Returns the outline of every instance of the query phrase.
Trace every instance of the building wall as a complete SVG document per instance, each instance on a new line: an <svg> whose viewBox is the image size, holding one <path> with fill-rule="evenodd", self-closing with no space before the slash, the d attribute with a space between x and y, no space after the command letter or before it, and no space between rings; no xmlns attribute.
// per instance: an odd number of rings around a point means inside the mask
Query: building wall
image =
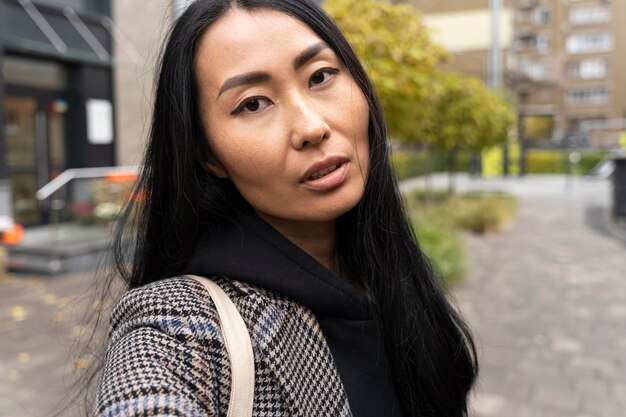
<svg viewBox="0 0 626 417"><path fill-rule="evenodd" d="M149 128L151 113L153 87L155 78L155 66L163 38L173 19L171 2L167 0L134 1L113 0L113 18L118 28L115 43L115 53L116 65L114 71L115 102L117 114L116 125L118 137L116 152L118 165L136 165L140 163Z"/></svg>
<svg viewBox="0 0 626 417"><path fill-rule="evenodd" d="M452 52L479 51L485 51L489 49L491 42L491 13L487 8L458 11L444 12L425 14L423 17L425 24L431 28L434 39ZM505 8L502 12L502 16L500 24L500 35L501 47L508 48L512 42L511 8Z"/></svg>
<svg viewBox="0 0 626 417"><path fill-rule="evenodd" d="M486 10L489 6L489 0L411 0L410 3L414 4L420 11L426 14L433 14L453 12L472 10Z"/></svg>
<svg viewBox="0 0 626 417"><path fill-rule="evenodd" d="M552 131L544 138L562 144L577 136L587 136L592 145L602 148L616 147L620 131L626 128L626 27L623 23L626 18L626 0L511 0L504 3L502 39L505 52L504 80L506 86L518 95L519 112L522 117L553 118ZM451 51L454 59L443 67L474 75L487 74L490 23L487 0L408 0L424 15L424 21L434 29L434 37ZM584 37L607 32L614 43L605 52L599 47L584 48ZM602 74L598 59L608 62L606 74ZM610 13L608 21L602 21L602 7Z"/></svg>
<svg viewBox="0 0 626 417"><path fill-rule="evenodd" d="M595 146L601 148L609 148L617 146L623 121L626 102L623 91L624 75L626 71L626 61L624 57L626 53L626 36L622 23L626 15L623 1L586 0L582 1L570 0L562 4L564 18L561 24L563 28L565 58L562 66L564 101L564 115L566 132L582 131ZM605 35L606 45L602 42L583 48L574 39ZM588 65L585 69L581 64L579 74L572 73L572 67L576 68L579 63L595 63L603 65Z"/></svg>
<svg viewBox="0 0 626 417"><path fill-rule="evenodd" d="M442 69L462 72L488 81L489 51L491 43L491 16L488 0L408 0L422 15L425 24L430 28L434 40L450 51L451 55L451 60L443 65ZM508 58L506 52L510 47L513 40L512 11L508 1L503 1L503 5L500 23L500 44L503 51L503 66L508 65Z"/></svg>
<svg viewBox="0 0 626 417"><path fill-rule="evenodd" d="M109 0L44 0L25 3L14 0L1 0L0 5L0 174L1 189L0 205L6 206L6 201L10 201L12 216L25 226L46 223L50 214L49 205L36 199L35 192L66 169L114 165L115 136L112 121L114 117L111 105L113 92L112 83L111 36L104 23L110 14ZM101 106L98 113L88 111L89 106L96 102Z"/></svg>
<svg viewBox="0 0 626 417"><path fill-rule="evenodd" d="M616 116L622 118L622 130L626 131L626 24L623 23L626 18L626 1L614 0L613 7L615 39L615 48L612 59L615 66L614 72L615 76L613 86L614 95L613 96L613 105L615 109Z"/></svg>

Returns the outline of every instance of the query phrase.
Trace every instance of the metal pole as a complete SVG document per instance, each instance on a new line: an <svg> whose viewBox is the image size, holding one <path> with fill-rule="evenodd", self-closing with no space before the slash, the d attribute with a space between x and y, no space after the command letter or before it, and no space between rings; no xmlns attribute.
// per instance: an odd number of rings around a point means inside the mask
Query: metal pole
<svg viewBox="0 0 626 417"><path fill-rule="evenodd" d="M488 84L491 89L495 91L502 89L502 57L501 38L500 27L502 12L502 0L489 0L489 4L491 17L491 30L488 72ZM508 176L508 150L506 142L502 147L503 157L503 175Z"/></svg>
<svg viewBox="0 0 626 417"><path fill-rule="evenodd" d="M489 61L489 86L495 90L502 88L502 56L500 26L502 11L502 0L490 0L491 24L490 58Z"/></svg>

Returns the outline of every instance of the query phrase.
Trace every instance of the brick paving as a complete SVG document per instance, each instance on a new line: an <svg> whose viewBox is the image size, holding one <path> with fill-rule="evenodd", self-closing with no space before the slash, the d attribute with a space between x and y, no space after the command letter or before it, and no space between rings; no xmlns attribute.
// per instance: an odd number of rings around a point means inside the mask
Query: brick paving
<svg viewBox="0 0 626 417"><path fill-rule="evenodd" d="M482 367L482 372L473 402L472 417L626 417L626 317L626 244L599 230L592 206L608 204L607 184L584 184L566 188L560 180L551 176L550 183L542 179L514 183L459 180L460 189L485 188L511 189L521 197L519 218L509 229L498 234L483 236L465 235L471 262L470 275L452 291L461 309L476 332ZM81 309L93 307L86 292L93 285L93 273L54 277L16 276L0 281L0 417L48 417L62 398L75 370L72 343L85 330L79 326ZM68 409L60 415L71 417L79 415L75 409Z"/></svg>
<svg viewBox="0 0 626 417"><path fill-rule="evenodd" d="M590 219L590 202L552 198L527 199L522 200L518 219L510 229L498 234L480 237L467 234L466 239L471 257L471 272L466 281L454 289L454 294L462 311L475 330L479 348L482 371L473 406L473 417L503 416L512 417L626 417L626 269L626 243L604 234L592 225L598 219Z"/></svg>
<svg viewBox="0 0 626 417"><path fill-rule="evenodd" d="M0 417L50 417L58 410L76 374L80 374L82 365L77 343L86 332L86 328L81 325L84 312L91 307L90 289L93 281L93 272L88 272L63 276L45 277L22 275L13 275L4 280L0 280ZM60 416L78 416L77 407L64 407Z"/></svg>

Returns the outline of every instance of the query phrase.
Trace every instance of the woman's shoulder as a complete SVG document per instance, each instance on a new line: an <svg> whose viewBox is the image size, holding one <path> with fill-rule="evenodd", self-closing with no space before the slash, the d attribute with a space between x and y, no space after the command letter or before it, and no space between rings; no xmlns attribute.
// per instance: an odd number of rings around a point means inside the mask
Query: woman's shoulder
<svg viewBox="0 0 626 417"><path fill-rule="evenodd" d="M112 310L110 322L111 337L117 332L125 333L132 328L140 326L151 326L167 332L194 330L206 327L206 323L219 323L218 314L214 304L207 290L198 282L186 276L177 276L149 283L143 286L129 290L119 299ZM217 283L239 309L242 315L246 316L253 311L259 312L268 308L293 308L293 303L279 294L242 282L223 277L207 277Z"/></svg>
<svg viewBox="0 0 626 417"><path fill-rule="evenodd" d="M149 283L142 286L128 290L116 303L111 313L111 326L113 330L122 323L134 322L143 320L160 321L168 317L199 316L209 318L217 314L213 302L204 288L200 283L186 276L176 276ZM232 300L246 295L245 287L237 285L229 280L222 278L211 277L212 280L218 283Z"/></svg>

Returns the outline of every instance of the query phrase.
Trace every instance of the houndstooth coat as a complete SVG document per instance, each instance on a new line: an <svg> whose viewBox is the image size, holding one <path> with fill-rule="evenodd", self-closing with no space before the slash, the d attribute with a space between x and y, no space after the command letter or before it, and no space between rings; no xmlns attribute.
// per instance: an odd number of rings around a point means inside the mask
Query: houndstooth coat
<svg viewBox="0 0 626 417"><path fill-rule="evenodd" d="M202 285L186 277L177 277L160 281L129 291L118 303L112 312L110 338L106 361L97 396L96 416L226 416L229 397L230 373L229 362L218 323L217 312L207 292ZM250 332L255 360L254 416L351 416L348 400L330 351L312 312L298 304L272 292L244 283L221 277L214 279L233 301L241 314Z"/></svg>

